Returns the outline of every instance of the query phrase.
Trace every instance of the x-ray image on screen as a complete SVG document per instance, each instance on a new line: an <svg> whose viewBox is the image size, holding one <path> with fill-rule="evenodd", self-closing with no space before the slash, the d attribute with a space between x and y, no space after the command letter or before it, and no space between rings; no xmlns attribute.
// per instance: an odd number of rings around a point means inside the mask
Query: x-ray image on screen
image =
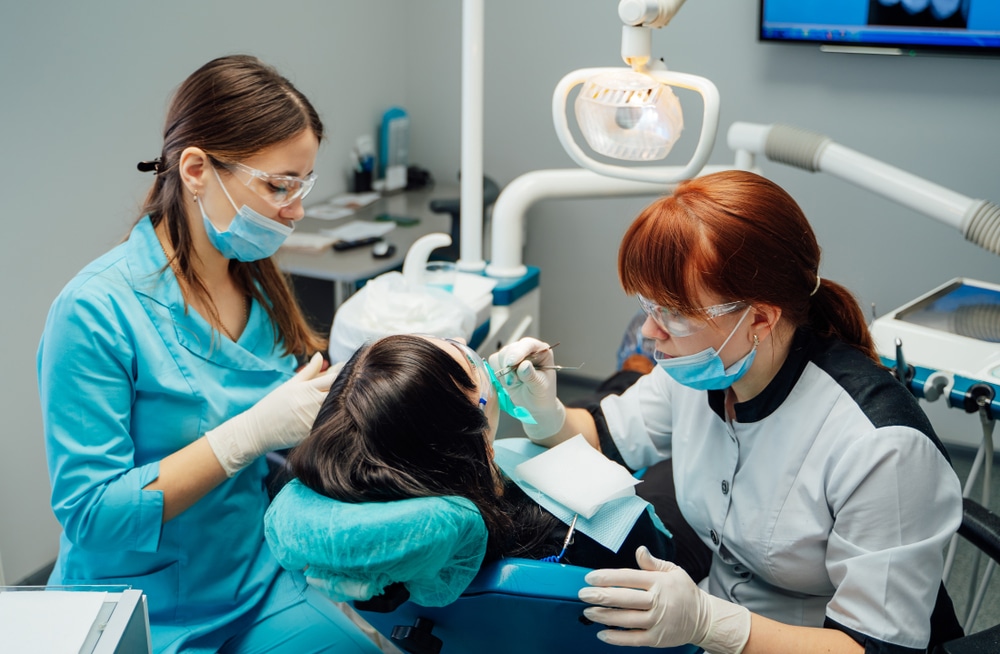
<svg viewBox="0 0 1000 654"><path fill-rule="evenodd" d="M873 25L916 27L967 28L970 0L869 0L868 24Z"/></svg>
<svg viewBox="0 0 1000 654"><path fill-rule="evenodd" d="M862 51L866 48L883 48L886 54L908 54L925 53L975 55L1000 55L1000 0L761 0L759 37L763 41L818 43L824 46L842 46Z"/></svg>

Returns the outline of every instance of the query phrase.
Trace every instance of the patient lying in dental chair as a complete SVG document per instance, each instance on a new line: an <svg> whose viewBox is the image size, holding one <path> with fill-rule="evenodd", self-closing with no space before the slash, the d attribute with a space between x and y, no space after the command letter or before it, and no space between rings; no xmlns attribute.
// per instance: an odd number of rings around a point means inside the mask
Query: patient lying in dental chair
<svg viewBox="0 0 1000 654"><path fill-rule="evenodd" d="M485 564L503 557L543 559L560 555L569 527L537 504L503 474L493 460L493 445L500 405L482 359L461 341L409 335L389 336L359 349L341 371L318 415L310 436L289 455L288 466L298 483L323 496L349 504L390 502L412 498L459 497L472 502L486 526ZM650 515L643 512L616 553L577 531L559 561L584 567L635 567L635 548L644 544L657 558L672 559L675 551L670 537L659 529Z"/></svg>

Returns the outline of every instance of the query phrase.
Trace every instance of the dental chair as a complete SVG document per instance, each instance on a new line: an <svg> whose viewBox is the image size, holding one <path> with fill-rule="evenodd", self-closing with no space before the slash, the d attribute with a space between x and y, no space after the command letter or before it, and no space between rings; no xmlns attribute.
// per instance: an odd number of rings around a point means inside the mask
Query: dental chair
<svg viewBox="0 0 1000 654"><path fill-rule="evenodd" d="M310 583L337 601L350 601L365 620L400 649L411 654L465 653L490 654L549 654L555 651L578 654L625 654L623 649L600 642L595 634L604 627L589 621L581 614L586 605L576 598L588 568L516 558L503 559L480 568L485 549L486 529L473 504L463 498L421 498L386 503L345 504L320 496L293 479L278 492L265 518L265 532L270 548L285 568L305 571ZM959 535L1000 564L1000 516L966 497ZM995 654L1000 651L1000 624L939 645L932 654ZM636 650L669 654L692 654L699 651L694 645L668 649L640 648ZM367 542L352 543L358 530L367 534Z"/></svg>
<svg viewBox="0 0 1000 654"><path fill-rule="evenodd" d="M958 531L959 535L996 563L1000 563L1000 516L973 500L965 497L963 508L963 521ZM935 649L934 654L995 654L1000 651L1000 623L945 643Z"/></svg>
<svg viewBox="0 0 1000 654"><path fill-rule="evenodd" d="M549 654L560 652L587 654L624 654L623 648L604 643L596 638L596 633L608 627L588 621L582 614L585 604L577 599L577 591L585 585L583 579L588 569L579 567L531 560L510 558L485 566L457 600L444 607L425 607L407 601L391 610L372 602L355 602L354 606L367 621L404 651L414 654L426 654L475 652L479 654ZM662 652L677 654L700 652L698 647L685 646L665 649L635 648L639 652Z"/></svg>
<svg viewBox="0 0 1000 654"><path fill-rule="evenodd" d="M566 651L576 654L623 654L623 649L601 642L595 634L605 628L582 617L586 604L576 598L588 568L509 557L480 568L486 545L486 528L475 506L464 498L427 497L391 502L359 504L342 503L316 494L294 479L278 492L265 518L265 533L272 551L286 569L304 570L309 583L335 601L351 601L361 616L400 649L408 653L547 654ZM671 654L687 654L701 651L695 646L666 649L638 648L643 651Z"/></svg>

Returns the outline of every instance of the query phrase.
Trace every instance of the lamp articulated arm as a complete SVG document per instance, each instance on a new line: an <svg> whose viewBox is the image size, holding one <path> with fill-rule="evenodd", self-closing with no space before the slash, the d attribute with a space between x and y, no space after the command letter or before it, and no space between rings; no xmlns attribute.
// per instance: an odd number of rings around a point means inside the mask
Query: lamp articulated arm
<svg viewBox="0 0 1000 654"><path fill-rule="evenodd" d="M824 135L780 124L770 125L735 122L730 127L727 137L729 147L736 152L736 167L747 169L753 168L755 155L764 155L770 160L815 172L826 172L935 219L960 231L966 239L995 254L1000 255L1000 206L990 201L973 199L838 144Z"/></svg>
<svg viewBox="0 0 1000 654"><path fill-rule="evenodd" d="M618 10L619 16L623 24L621 56L624 62L637 71L643 71L651 58L651 29L665 27L681 7L685 0L620 0Z"/></svg>

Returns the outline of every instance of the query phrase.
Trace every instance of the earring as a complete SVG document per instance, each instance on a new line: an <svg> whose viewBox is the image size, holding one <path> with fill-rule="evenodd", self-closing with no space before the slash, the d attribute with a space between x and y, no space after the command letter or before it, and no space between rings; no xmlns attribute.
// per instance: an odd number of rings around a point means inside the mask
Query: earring
<svg viewBox="0 0 1000 654"><path fill-rule="evenodd" d="M758 337L756 333L753 334L754 348L760 347L759 346L759 341Z"/></svg>
<svg viewBox="0 0 1000 654"><path fill-rule="evenodd" d="M193 196L193 200L194 202L198 202L198 194L197 190L193 190L195 191L192 191Z"/></svg>

